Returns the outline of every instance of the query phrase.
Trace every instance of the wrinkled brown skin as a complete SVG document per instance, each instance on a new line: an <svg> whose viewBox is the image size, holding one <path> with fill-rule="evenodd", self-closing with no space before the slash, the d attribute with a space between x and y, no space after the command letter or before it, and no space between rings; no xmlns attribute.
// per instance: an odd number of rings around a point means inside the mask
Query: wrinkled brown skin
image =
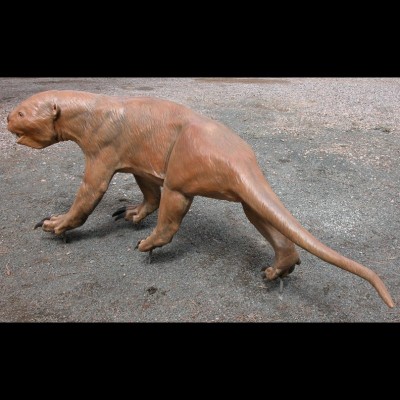
<svg viewBox="0 0 400 400"><path fill-rule="evenodd" d="M61 141L72 140L79 145L85 156L85 173L74 202L66 214L56 215L39 223L43 230L60 235L83 224L104 195L114 174L120 172L133 174L144 196L141 205L128 206L123 214L124 219L137 223L159 208L157 226L148 237L138 243L138 249L144 253L171 242L191 204L195 195L240 202L248 219L271 244L275 253L273 265L265 270L266 279L271 280L288 275L300 261L295 244L323 260L363 278L372 284L387 305L393 307L394 303L384 284L376 273L364 266L343 256L320 242L293 217L274 193L264 177L250 146L226 126L173 102L150 97L122 98L69 90L40 92L21 102L8 116L8 130L18 136L17 143L34 148L40 149Z"/></svg>

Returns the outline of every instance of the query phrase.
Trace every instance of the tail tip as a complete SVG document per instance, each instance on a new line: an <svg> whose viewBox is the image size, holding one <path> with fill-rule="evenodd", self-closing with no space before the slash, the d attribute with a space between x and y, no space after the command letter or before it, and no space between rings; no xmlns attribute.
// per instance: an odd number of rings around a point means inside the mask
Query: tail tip
<svg viewBox="0 0 400 400"><path fill-rule="evenodd" d="M393 308L395 304L394 303L392 299L390 299L385 303L387 304L389 308Z"/></svg>

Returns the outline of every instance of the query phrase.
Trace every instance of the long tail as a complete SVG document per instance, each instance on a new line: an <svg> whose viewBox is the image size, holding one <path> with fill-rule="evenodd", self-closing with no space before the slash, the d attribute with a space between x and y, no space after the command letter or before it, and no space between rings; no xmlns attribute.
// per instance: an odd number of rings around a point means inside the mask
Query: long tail
<svg viewBox="0 0 400 400"><path fill-rule="evenodd" d="M387 289L382 281L377 274L368 268L338 253L321 242L302 226L298 220L288 211L281 201L272 190L268 183L260 171L262 179L254 169L245 180L245 184L246 190L241 194L242 200L258 213L261 217L265 217L272 226L297 245L326 262L336 266L356 275L368 281L376 290L388 307L394 307L394 303Z"/></svg>

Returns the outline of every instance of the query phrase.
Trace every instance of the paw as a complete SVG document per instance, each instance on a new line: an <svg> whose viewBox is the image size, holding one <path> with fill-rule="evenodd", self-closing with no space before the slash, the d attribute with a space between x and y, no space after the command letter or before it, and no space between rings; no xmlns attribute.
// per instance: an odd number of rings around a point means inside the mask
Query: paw
<svg viewBox="0 0 400 400"><path fill-rule="evenodd" d="M49 217L47 217L38 222L34 227L34 229L35 229L41 226L44 231L51 232L57 235L60 235L64 233L67 229L67 228L64 223L64 214L61 215L56 215Z"/></svg>
<svg viewBox="0 0 400 400"><path fill-rule="evenodd" d="M142 252L151 251L153 248L154 247L149 244L147 239L143 239L145 240L139 240L136 245L135 248Z"/></svg>
<svg viewBox="0 0 400 400"><path fill-rule="evenodd" d="M123 218L128 221L132 221L136 223L140 222L146 215L140 215L140 206L123 206L118 209L112 214L112 217L115 217L114 221L116 221Z"/></svg>
<svg viewBox="0 0 400 400"><path fill-rule="evenodd" d="M128 221L132 221L133 223L137 224L150 214L154 212L158 208L158 204L154 204L149 202L144 202L138 205L129 205L121 207L115 211L112 215L112 217L115 217L115 222L119 219L123 218Z"/></svg>
<svg viewBox="0 0 400 400"><path fill-rule="evenodd" d="M297 256L290 259L292 260L286 260L286 262L274 262L272 267L268 266L262 269L263 273L263 279L270 281L274 280L279 277L283 278L290 274L294 271L296 265L301 265L301 261Z"/></svg>
<svg viewBox="0 0 400 400"><path fill-rule="evenodd" d="M139 240L136 244L135 249L138 249L140 251L148 251L144 249L146 248L145 244L143 244L145 241L146 240L143 239Z"/></svg>
<svg viewBox="0 0 400 400"><path fill-rule="evenodd" d="M264 271L264 279L268 281L271 281L276 279L279 277L283 278L290 274L294 271L295 267L295 265L285 269L279 269L272 267L267 267Z"/></svg>

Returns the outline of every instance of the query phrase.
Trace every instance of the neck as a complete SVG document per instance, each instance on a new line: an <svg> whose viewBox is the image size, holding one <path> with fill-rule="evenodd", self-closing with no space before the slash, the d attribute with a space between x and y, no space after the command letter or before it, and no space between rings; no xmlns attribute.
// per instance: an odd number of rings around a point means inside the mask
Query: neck
<svg viewBox="0 0 400 400"><path fill-rule="evenodd" d="M67 93L58 95L56 101L60 108L60 116L54 123L54 128L60 142L70 140L76 142L84 151L85 147L85 143L87 142L89 133L93 131L98 123L96 120L94 110L98 99L97 95L85 93L73 94L75 95Z"/></svg>

